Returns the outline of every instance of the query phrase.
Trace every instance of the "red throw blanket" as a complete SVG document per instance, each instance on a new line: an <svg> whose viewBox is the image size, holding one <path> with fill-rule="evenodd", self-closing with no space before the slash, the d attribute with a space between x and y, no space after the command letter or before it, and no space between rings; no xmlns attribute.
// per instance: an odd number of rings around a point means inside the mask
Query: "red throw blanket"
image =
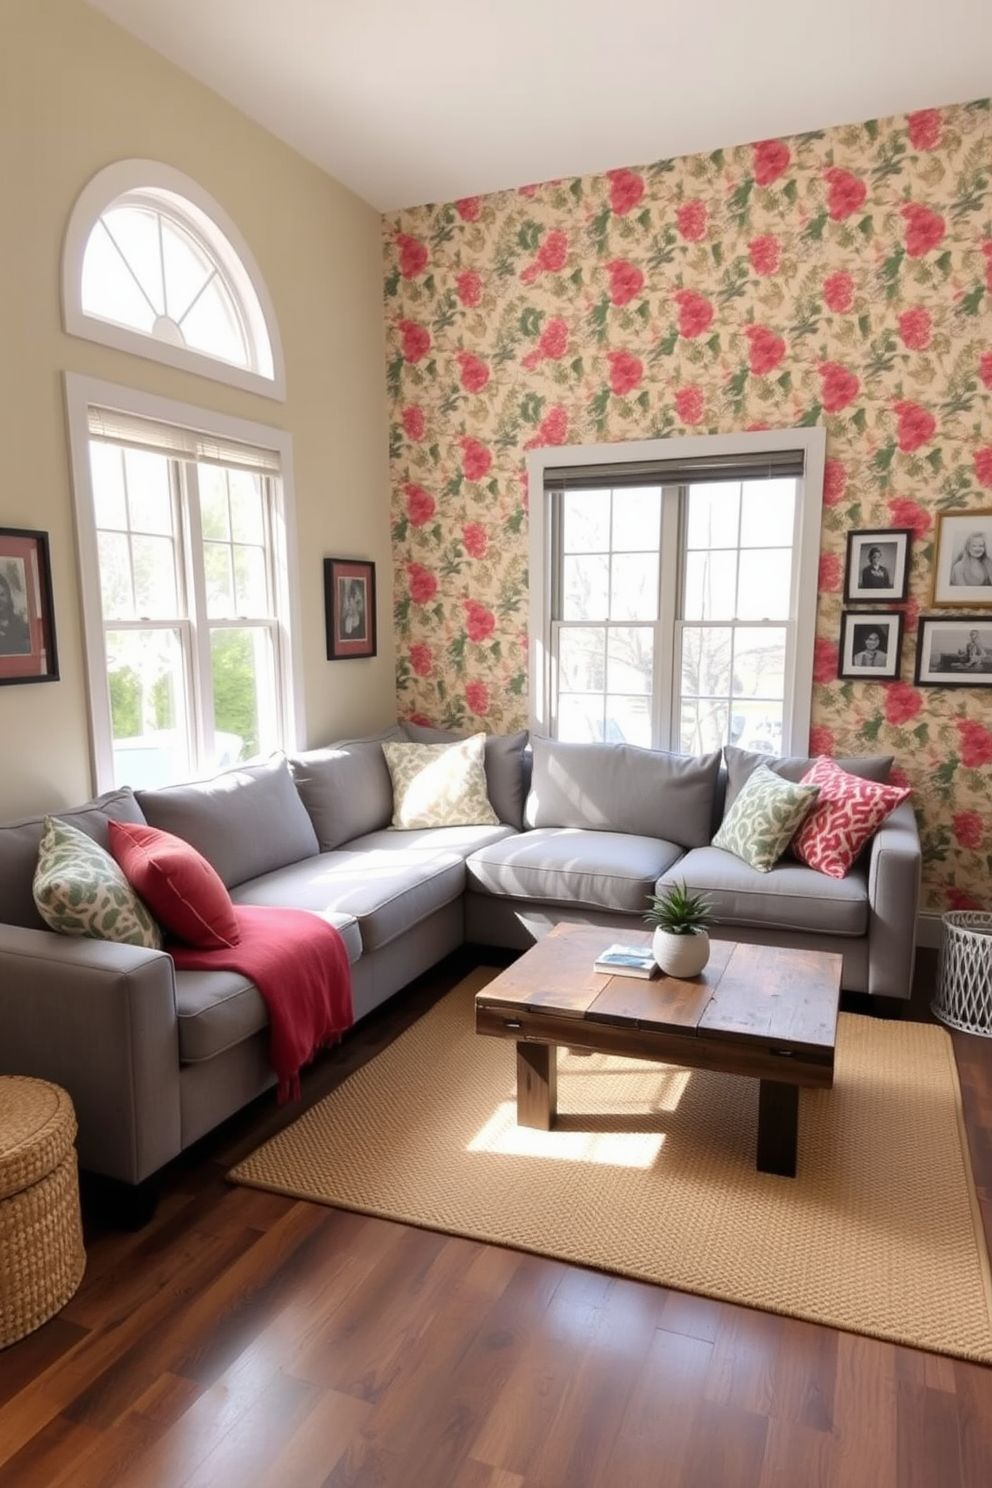
<svg viewBox="0 0 992 1488"><path fill-rule="evenodd" d="M279 1082L278 1097L280 1103L300 1096L299 1070L323 1047L334 1044L354 1022L350 965L342 936L333 926L310 911L274 907L234 905L241 936L235 947L201 950L175 942L167 946L178 969L235 970L251 978L267 1003L270 1025L270 1057Z"/></svg>

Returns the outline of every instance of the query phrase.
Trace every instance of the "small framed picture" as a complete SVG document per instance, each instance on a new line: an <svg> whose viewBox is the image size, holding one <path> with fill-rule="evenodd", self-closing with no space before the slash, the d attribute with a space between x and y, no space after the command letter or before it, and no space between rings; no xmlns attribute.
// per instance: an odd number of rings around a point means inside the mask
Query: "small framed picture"
<svg viewBox="0 0 992 1488"><path fill-rule="evenodd" d="M49 553L47 532L0 527L0 685L50 681L59 679L56 647Z"/></svg>
<svg viewBox="0 0 992 1488"><path fill-rule="evenodd" d="M909 552L913 529L851 530L847 536L847 549L844 596L845 602L877 603L902 600L907 597L909 577Z"/></svg>
<svg viewBox="0 0 992 1488"><path fill-rule="evenodd" d="M376 655L376 619L375 564L368 561L324 558L324 583L327 656L330 660L372 657Z"/></svg>
<svg viewBox="0 0 992 1488"><path fill-rule="evenodd" d="M936 606L992 606L992 509L970 511L952 511L938 514L934 551L931 603Z"/></svg>
<svg viewBox="0 0 992 1488"><path fill-rule="evenodd" d="M841 617L838 676L842 678L880 681L896 678L899 674L904 617L901 611L893 611L868 614L845 610Z"/></svg>
<svg viewBox="0 0 992 1488"><path fill-rule="evenodd" d="M947 686L992 687L992 615L972 615L948 617L920 617L918 629L915 680L920 685Z"/></svg>

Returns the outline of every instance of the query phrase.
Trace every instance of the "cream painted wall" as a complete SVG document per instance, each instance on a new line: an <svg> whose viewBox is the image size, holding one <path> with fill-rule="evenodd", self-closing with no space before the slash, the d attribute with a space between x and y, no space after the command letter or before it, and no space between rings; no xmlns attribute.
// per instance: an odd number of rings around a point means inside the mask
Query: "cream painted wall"
<svg viewBox="0 0 992 1488"><path fill-rule="evenodd" d="M0 526L47 530L50 538L61 681L0 688L0 819L73 804L91 793L90 751L62 375L68 369L285 429L293 438L307 745L380 726L395 717L380 218L374 210L212 93L77 0L0 0L0 199L3 221L0 255L0 443L3 451ZM195 178L225 209L246 239L265 278L278 318L286 364L287 401L283 404L67 336L60 326L60 257L63 234L75 197L98 169L129 156L160 160ZM329 555L371 558L377 563L379 655L371 660L330 663L324 649L322 558Z"/></svg>

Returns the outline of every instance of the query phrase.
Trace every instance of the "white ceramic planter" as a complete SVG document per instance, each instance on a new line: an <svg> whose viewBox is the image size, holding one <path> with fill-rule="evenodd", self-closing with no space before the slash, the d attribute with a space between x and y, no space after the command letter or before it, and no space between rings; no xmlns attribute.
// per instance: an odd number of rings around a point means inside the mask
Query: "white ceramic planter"
<svg viewBox="0 0 992 1488"><path fill-rule="evenodd" d="M652 950L655 960L662 971L671 976L683 979L697 975L701 972L708 962L710 951L709 937L707 931L699 931L689 935L676 935L656 927L653 936Z"/></svg>

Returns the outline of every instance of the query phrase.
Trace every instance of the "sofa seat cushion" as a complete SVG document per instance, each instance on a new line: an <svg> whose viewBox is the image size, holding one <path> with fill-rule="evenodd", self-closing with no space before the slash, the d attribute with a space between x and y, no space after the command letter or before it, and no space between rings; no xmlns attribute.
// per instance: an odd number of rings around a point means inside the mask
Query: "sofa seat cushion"
<svg viewBox="0 0 992 1488"><path fill-rule="evenodd" d="M388 944L461 895L466 884L463 854L443 849L401 850L394 847L357 851L339 849L262 876L231 891L235 904L272 905L311 910L333 921L332 915L350 916L358 923L363 951L370 951Z"/></svg>
<svg viewBox="0 0 992 1488"><path fill-rule="evenodd" d="M577 828L539 828L489 844L475 852L465 861L470 891L563 905L579 905L592 909L643 914L657 878L682 857L683 848L661 839Z"/></svg>
<svg viewBox="0 0 992 1488"><path fill-rule="evenodd" d="M175 976L180 1062L186 1064L206 1061L267 1028L269 1021L266 1003L254 983L242 973L228 970L177 970ZM362 951L361 936L357 922L349 915L329 913L324 916L342 935L350 964L358 960Z"/></svg>
<svg viewBox="0 0 992 1488"><path fill-rule="evenodd" d="M832 879L786 857L767 872L756 870L733 854L711 845L690 851L659 879L658 890L674 882L684 882L691 892L705 892L712 904L713 916L721 927L760 926L768 929L854 937L866 934L869 910L866 871L859 864L843 880Z"/></svg>

